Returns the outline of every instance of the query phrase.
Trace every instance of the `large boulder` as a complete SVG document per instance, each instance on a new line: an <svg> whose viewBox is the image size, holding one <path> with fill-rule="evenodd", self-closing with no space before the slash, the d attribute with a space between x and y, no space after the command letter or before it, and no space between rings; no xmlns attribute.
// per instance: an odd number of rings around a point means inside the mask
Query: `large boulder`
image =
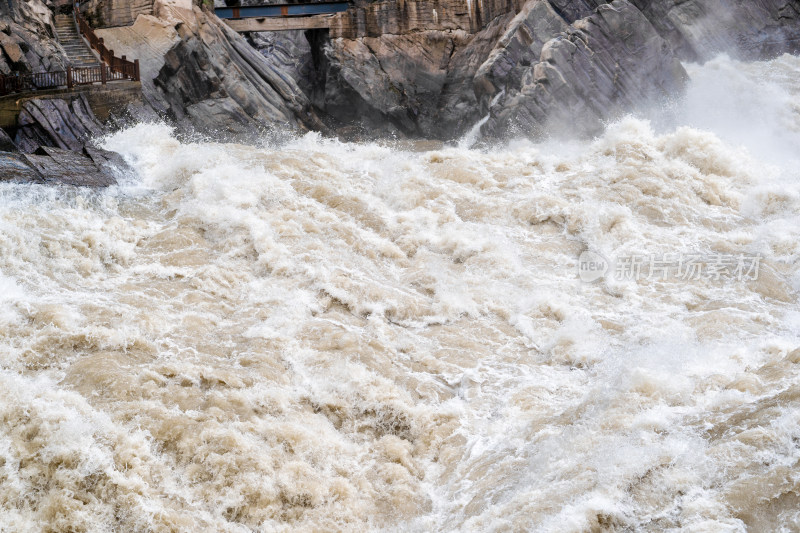
<svg viewBox="0 0 800 533"><path fill-rule="evenodd" d="M18 126L15 143L24 152L33 152L41 146L46 146L81 152L88 141L103 134L104 126L96 119L84 94L62 98L36 98L28 100L23 103L18 119Z"/></svg>
<svg viewBox="0 0 800 533"><path fill-rule="evenodd" d="M439 128L436 119L440 108L440 99L448 79L448 67L456 49L464 47L470 37L463 31L447 32L431 30L403 35L386 35L379 37L367 37L351 40L337 39L327 52L330 63L326 82L325 111L344 124L351 120L371 121L375 127L387 122L405 133L436 137Z"/></svg>
<svg viewBox="0 0 800 533"><path fill-rule="evenodd" d="M117 154L88 146L79 152L48 147L39 147L35 152L22 154L0 151L0 182L32 183L39 184L64 185L99 188L117 184L117 178L130 170Z"/></svg>

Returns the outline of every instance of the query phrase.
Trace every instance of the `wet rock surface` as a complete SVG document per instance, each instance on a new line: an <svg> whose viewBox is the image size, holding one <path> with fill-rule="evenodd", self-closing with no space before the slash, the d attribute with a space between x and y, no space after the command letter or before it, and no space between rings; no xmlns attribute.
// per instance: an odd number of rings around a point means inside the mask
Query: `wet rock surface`
<svg viewBox="0 0 800 533"><path fill-rule="evenodd" d="M692 61L703 61L722 53L744 60L755 60L775 57L785 53L797 54L800 50L800 0L751 0L743 1L721 0L631 0L634 5L643 12L660 34L669 41L681 59Z"/></svg>
<svg viewBox="0 0 800 533"><path fill-rule="evenodd" d="M564 123L581 125L574 133L593 134L603 122L626 112L636 111L664 97L680 94L686 75L678 62L708 59L721 52L745 59L761 59L800 49L800 3L796 0L755 0L749 3L724 0L614 0L530 0L522 5L488 3L464 22L456 9L452 19L440 19L435 7L425 11L419 2L407 16L373 2L365 7L356 2L356 10L364 16L333 30L344 36L332 39L326 49L328 63L323 111L346 123L360 123L368 130L376 124L389 123L395 132L412 136L449 138L461 136L470 125L489 114L482 133L489 138L515 133L534 134L563 128Z"/></svg>
<svg viewBox="0 0 800 533"><path fill-rule="evenodd" d="M22 183L57 184L98 188L117 184L117 177L128 171L128 167L118 154L92 147L87 147L80 152L49 147L39 147L34 153L20 153L0 152L0 182L7 181Z"/></svg>
<svg viewBox="0 0 800 533"><path fill-rule="evenodd" d="M687 75L668 42L660 36L642 13L626 0L616 0L598 8L596 13L568 27L560 27L559 17L543 2L536 2L529 13L518 21L492 62L488 62L486 76L477 76L477 84L483 93L483 105L488 104L490 117L481 131L492 137L514 134L541 134L551 132L586 135L601 132L604 120L615 118L624 113L641 109L680 92ZM525 48L523 43L531 37L530 44Z"/></svg>
<svg viewBox="0 0 800 533"><path fill-rule="evenodd" d="M42 98L29 100L24 103L18 118L18 130L14 141L23 152L33 152L40 146L51 146L66 150L81 151L89 139L102 135L105 127L95 117L84 94L71 98Z"/></svg>
<svg viewBox="0 0 800 533"><path fill-rule="evenodd" d="M244 135L270 124L279 124L297 128L320 129L326 128L313 110L309 99L290 74L270 63L242 37L213 15L196 8L190 14L182 13L183 22L176 27L181 40L166 53L164 64L154 81L155 92L149 99L157 111L171 118L181 127L215 135L223 138L227 135Z"/></svg>

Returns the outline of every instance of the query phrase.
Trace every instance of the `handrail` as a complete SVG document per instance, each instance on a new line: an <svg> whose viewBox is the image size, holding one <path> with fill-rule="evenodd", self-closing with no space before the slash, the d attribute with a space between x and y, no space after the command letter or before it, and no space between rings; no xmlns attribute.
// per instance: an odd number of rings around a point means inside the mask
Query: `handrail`
<svg viewBox="0 0 800 533"><path fill-rule="evenodd" d="M66 87L71 89L75 86L99 83L104 85L109 81L118 81L131 79L123 73L113 71L107 64L96 67L76 68L68 67L67 70L35 73L28 73L5 75L0 75L0 96L16 92L27 92L50 88Z"/></svg>
<svg viewBox="0 0 800 533"><path fill-rule="evenodd" d="M122 73L128 78L134 81L140 81L139 60L129 61L124 54L121 58L116 57L113 50L110 50L105 46L103 38L99 38L80 13L79 5L76 1L73 12L81 35L88 41L90 45L100 56L102 61L111 68L112 71Z"/></svg>
<svg viewBox="0 0 800 533"><path fill-rule="evenodd" d="M120 58L115 56L113 50L109 50L105 45L102 38L98 38L94 31L80 14L76 3L74 14L81 34L99 54L103 62L99 67L75 68L69 66L66 70L34 73L17 73L6 75L0 75L0 96L16 92L26 92L40 89L64 87L71 88L77 85L85 85L97 83L104 85L109 81L129 80L140 81L139 60L129 61L124 55Z"/></svg>

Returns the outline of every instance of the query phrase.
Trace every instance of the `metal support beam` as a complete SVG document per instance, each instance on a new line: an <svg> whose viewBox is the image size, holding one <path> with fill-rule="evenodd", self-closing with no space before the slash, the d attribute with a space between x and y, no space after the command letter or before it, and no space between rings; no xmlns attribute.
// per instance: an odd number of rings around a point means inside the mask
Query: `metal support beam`
<svg viewBox="0 0 800 533"><path fill-rule="evenodd" d="M293 17L272 17L254 18L228 19L224 21L235 31L244 32L279 31L288 30L319 29L330 28L335 16L329 15L315 15L317 16Z"/></svg>
<svg viewBox="0 0 800 533"><path fill-rule="evenodd" d="M273 4L257 6L244 6L220 8L216 8L215 12L218 17L222 19L229 19L271 17L306 16L339 13L347 10L349 3L345 1L333 1L329 2L318 2L294 4Z"/></svg>

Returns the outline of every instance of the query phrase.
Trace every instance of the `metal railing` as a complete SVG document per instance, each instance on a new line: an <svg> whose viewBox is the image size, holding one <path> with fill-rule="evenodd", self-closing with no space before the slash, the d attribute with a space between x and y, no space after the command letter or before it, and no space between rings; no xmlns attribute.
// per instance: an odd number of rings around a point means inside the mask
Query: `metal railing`
<svg viewBox="0 0 800 533"><path fill-rule="evenodd" d="M96 67L75 68L69 67L64 71L57 71L38 73L20 73L0 76L0 95L5 95L17 92L26 92L44 89L61 87L72 88L76 86L99 83L103 85L109 81L118 81L130 79L139 81L120 72L114 72L107 64Z"/></svg>
<svg viewBox="0 0 800 533"><path fill-rule="evenodd" d="M105 45L102 38L99 38L81 15L76 4L75 9L75 18L81 34L99 54L104 64L94 67L77 68L69 67L66 70L34 73L17 73L6 75L0 75L0 95L5 95L17 92L27 92L41 89L65 87L72 88L77 85L86 85L98 83L105 85L109 81L131 80L140 82L139 60L129 61L126 56L116 57L113 50L109 50Z"/></svg>
<svg viewBox="0 0 800 533"><path fill-rule="evenodd" d="M116 57L113 50L110 50L105 46L103 38L99 38L83 17L80 12L78 4L76 2L74 9L75 18L80 32L94 50L100 55L101 59L114 73L118 73L134 81L140 81L139 60L129 61L124 54L122 57Z"/></svg>

